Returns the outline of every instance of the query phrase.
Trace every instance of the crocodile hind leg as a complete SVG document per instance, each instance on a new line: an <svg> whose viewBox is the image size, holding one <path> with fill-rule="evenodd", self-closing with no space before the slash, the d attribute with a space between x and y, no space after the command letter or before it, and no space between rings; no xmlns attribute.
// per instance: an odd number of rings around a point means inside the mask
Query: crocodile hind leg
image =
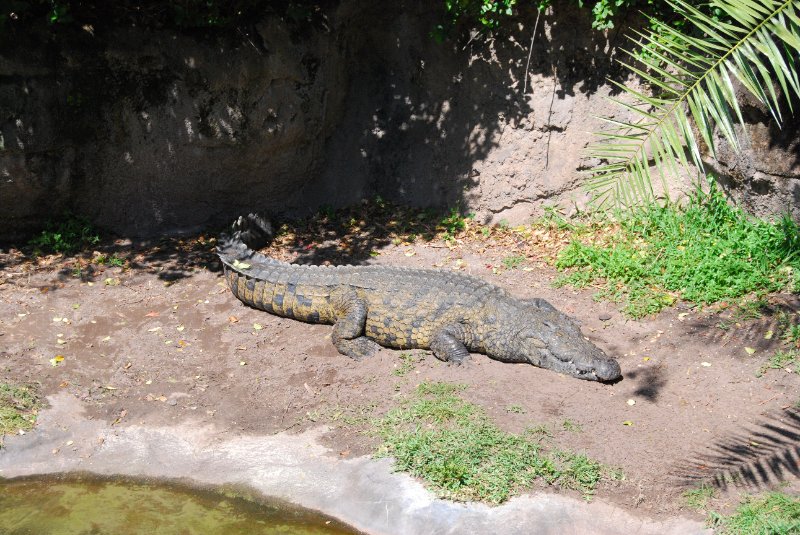
<svg viewBox="0 0 800 535"><path fill-rule="evenodd" d="M367 307L365 302L354 295L346 295L341 301L339 314L333 328L332 339L334 345L339 352L356 360L372 356L380 346L375 342L364 336L364 330L367 314Z"/></svg>
<svg viewBox="0 0 800 535"><path fill-rule="evenodd" d="M440 360L457 364L461 364L469 358L469 352L463 341L464 335L463 328L459 325L451 325L443 328L434 334L431 342L430 347L436 357Z"/></svg>

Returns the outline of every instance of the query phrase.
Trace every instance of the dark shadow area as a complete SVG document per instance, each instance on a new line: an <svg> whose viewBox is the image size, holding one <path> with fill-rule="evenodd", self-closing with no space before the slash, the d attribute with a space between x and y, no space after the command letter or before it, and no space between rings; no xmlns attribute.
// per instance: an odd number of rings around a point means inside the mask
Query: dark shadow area
<svg viewBox="0 0 800 535"><path fill-rule="evenodd" d="M683 486L696 486L702 483L710 484L723 490L729 487L742 486L760 489L772 487L791 477L800 477L800 408L788 408L781 412L765 415L757 425L746 428L737 434L722 438L705 450L698 452L675 468L671 474Z"/></svg>
<svg viewBox="0 0 800 535"><path fill-rule="evenodd" d="M336 210L326 209L312 217L288 221L279 227L273 242L264 250L267 255L302 264L363 264L378 255L378 250L389 245L410 245L419 241L429 242L435 239L452 237L460 231L466 219L456 211L445 213L432 209L408 208L398 206L379 199L365 200L353 206Z"/></svg>
<svg viewBox="0 0 800 535"><path fill-rule="evenodd" d="M222 271L215 252L216 239L200 235L191 237L133 241L124 239L113 240L107 239L91 249L72 254L62 255L36 254L31 246L26 246L21 249L0 250L0 262L3 278L0 282L38 288L43 293L59 290L71 281L90 282L95 284L118 285L121 277L132 272L144 272L154 274L167 285L189 277L199 270ZM45 282L33 276L39 273L54 273L53 277Z"/></svg>
<svg viewBox="0 0 800 535"><path fill-rule="evenodd" d="M662 364L645 368L638 370L634 370L626 374L626 378L635 382L636 388L633 393L636 396L640 396L651 402L657 402L661 392L666 387L667 383L666 374Z"/></svg>
<svg viewBox="0 0 800 535"><path fill-rule="evenodd" d="M608 39L618 39L624 29L609 37L592 29L589 11L566 3L543 16L530 48L536 10L527 6L497 32L470 33L467 29L438 44L430 34L444 15L442 4L379 4L358 0L323 3L312 24L267 17L221 32L148 24L148 13L138 13L135 26L97 19L27 32L22 27L2 52L12 74L0 80L0 93L9 100L8 114L0 122L0 132L7 141L0 162L14 184L0 191L0 236L22 238L50 215L68 208L123 236L160 236L224 225L243 212L264 211L284 217L306 216L324 205L342 207L379 195L402 204L440 209L467 205L468 201L488 194L479 190L488 174L500 185L517 176L518 185L488 195L514 194L510 202L528 202L557 189L543 173L580 97L593 94L620 70L612 64ZM512 153L493 154L509 140L528 136L536 148L528 170L518 162L518 171L495 172L508 159L528 160ZM475 166L491 157L483 176ZM527 190L532 184L546 193Z"/></svg>
<svg viewBox="0 0 800 535"><path fill-rule="evenodd" d="M402 245L452 238L460 232L468 219L454 211L443 213L430 209L400 207L376 197L339 210L327 208L311 217L274 221L275 235L271 243L262 250L265 254L282 260L304 264L363 264L377 255L378 250L391 244ZM147 240L114 239L108 235L99 243L78 253L61 255L41 253L31 244L0 251L0 265L3 269L4 281L13 282L19 278L26 281L36 272L55 272L53 280L38 288L42 291L56 291L71 280L116 285L121 274L133 272L153 273L166 284L189 278L198 270L222 271L216 253L219 237L228 227L211 232L181 237Z"/></svg>
<svg viewBox="0 0 800 535"><path fill-rule="evenodd" d="M800 311L800 296L793 294L773 294L766 300L742 307L730 302L726 308L707 314L703 314L682 322L682 335L703 337L710 344L718 344L724 347L733 343L746 343L747 347L753 348L760 354L777 349L782 342L781 337L791 322L791 317ZM768 336L769 331L774 334Z"/></svg>

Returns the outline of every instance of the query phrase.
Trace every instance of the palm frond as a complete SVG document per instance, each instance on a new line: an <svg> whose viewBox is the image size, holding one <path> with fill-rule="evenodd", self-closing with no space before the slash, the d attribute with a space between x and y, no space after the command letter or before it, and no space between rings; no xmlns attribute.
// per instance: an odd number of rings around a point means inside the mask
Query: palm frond
<svg viewBox="0 0 800 535"><path fill-rule="evenodd" d="M653 20L654 31L637 34L635 42L638 52L628 52L634 61L623 64L651 86L651 96L617 83L627 95L625 101L615 100L633 119L627 120L604 118L610 129L597 133L599 140L589 146L589 156L600 159L602 164L592 170L587 186L597 207L612 204L628 206L650 202L654 197L653 183L657 177L665 191L667 182L684 170L703 170L699 140L703 142L712 156L717 157L713 134L718 130L735 151L741 148L735 126L744 123L734 84L735 80L763 104L779 124L782 120L781 103L786 102L791 112L792 97L800 97L800 82L797 71L800 49L800 0L712 0L709 7L722 14L718 21L684 0L667 0L676 11L684 16L695 32L683 32Z"/></svg>

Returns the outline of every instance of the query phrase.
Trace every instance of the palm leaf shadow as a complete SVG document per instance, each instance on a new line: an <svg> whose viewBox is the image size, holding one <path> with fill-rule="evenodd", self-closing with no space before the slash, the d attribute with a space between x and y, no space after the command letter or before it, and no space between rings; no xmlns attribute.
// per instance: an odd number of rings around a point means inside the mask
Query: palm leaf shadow
<svg viewBox="0 0 800 535"><path fill-rule="evenodd" d="M678 479L680 486L689 487L705 484L709 484L724 491L731 487L748 487L755 490L774 487L790 478L800 477L800 408L787 408L782 411L766 415L764 420L756 425L747 427L740 432L723 438L705 450L697 453L677 466L671 475Z"/></svg>

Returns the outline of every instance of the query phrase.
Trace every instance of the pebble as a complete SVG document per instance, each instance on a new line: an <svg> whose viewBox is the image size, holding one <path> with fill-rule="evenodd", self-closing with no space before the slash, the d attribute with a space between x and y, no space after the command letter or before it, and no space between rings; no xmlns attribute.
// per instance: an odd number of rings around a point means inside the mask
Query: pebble
<svg viewBox="0 0 800 535"><path fill-rule="evenodd" d="M171 399L167 401L167 404L171 406L176 406L177 404L177 400L173 399Z"/></svg>
<svg viewBox="0 0 800 535"><path fill-rule="evenodd" d="M603 313L599 315L599 319L602 321L607 321L611 319L612 318L611 314L607 313Z"/></svg>

